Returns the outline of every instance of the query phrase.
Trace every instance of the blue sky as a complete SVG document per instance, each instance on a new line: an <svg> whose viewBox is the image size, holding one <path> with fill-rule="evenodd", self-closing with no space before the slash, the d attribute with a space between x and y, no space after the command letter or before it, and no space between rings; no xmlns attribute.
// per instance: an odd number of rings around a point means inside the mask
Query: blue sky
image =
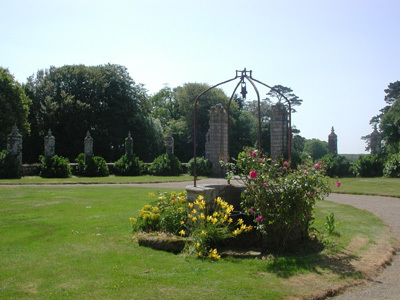
<svg viewBox="0 0 400 300"><path fill-rule="evenodd" d="M124 65L136 83L143 83L151 95L168 84L172 88L188 82L215 84L235 76L235 71L245 69L253 71L253 77L272 86L278 84L289 87L304 101L292 118L295 125L304 137L326 140L333 125L338 136L338 153L364 153L365 143L359 138L373 131L368 122L384 105L384 90L390 82L400 80L400 16L400 0L338 0L334 1L310 0L277 1L233 0L195 1L185 0L108 1L94 0L44 1L0 0L0 66L8 68L20 83L26 82L26 78L41 69L70 64L96 65L110 63ZM234 89L231 84L223 87L229 96ZM260 87L262 99L268 91ZM255 94L249 93L248 98L254 98Z"/></svg>

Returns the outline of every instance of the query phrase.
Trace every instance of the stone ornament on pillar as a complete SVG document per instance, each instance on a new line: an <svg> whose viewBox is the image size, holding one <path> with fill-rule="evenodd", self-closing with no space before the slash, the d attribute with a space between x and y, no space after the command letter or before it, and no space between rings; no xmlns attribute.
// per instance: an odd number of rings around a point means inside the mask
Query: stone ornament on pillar
<svg viewBox="0 0 400 300"><path fill-rule="evenodd" d="M170 131L168 135L165 139L165 141L166 153L169 154L174 154L174 139Z"/></svg>
<svg viewBox="0 0 400 300"><path fill-rule="evenodd" d="M55 155L55 138L52 134L51 128L50 130L49 128L47 136L45 136L44 141L44 151L45 157L50 157Z"/></svg>
<svg viewBox="0 0 400 300"><path fill-rule="evenodd" d="M288 136L289 132L288 119L288 113L286 109L285 105L280 102L279 101L276 105L272 106L271 118L270 125L270 140L271 158L274 160L288 153Z"/></svg>
<svg viewBox="0 0 400 300"><path fill-rule="evenodd" d="M125 140L125 154L129 160L133 158L133 139L132 139L130 131L129 130L128 136Z"/></svg>
<svg viewBox="0 0 400 300"><path fill-rule="evenodd" d="M87 134L84 140L84 152L85 156L92 156L93 154L93 138L91 136L89 131L87 131Z"/></svg>
<svg viewBox="0 0 400 300"><path fill-rule="evenodd" d="M371 134L370 139L370 146L371 154L380 154L382 149L382 139L380 134L377 130L377 128L375 125L374 130Z"/></svg>
<svg viewBox="0 0 400 300"><path fill-rule="evenodd" d="M18 161L22 166L22 136L23 135L19 134L18 129L16 125L15 124L12 128L12 132L7 137L7 151L13 155L17 156Z"/></svg>

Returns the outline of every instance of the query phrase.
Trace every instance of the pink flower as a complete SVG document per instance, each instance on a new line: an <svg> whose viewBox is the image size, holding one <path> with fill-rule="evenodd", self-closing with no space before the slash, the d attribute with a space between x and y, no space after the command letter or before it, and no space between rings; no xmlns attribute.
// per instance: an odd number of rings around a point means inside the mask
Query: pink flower
<svg viewBox="0 0 400 300"><path fill-rule="evenodd" d="M254 211L251 207L249 210L250 214L254 214Z"/></svg>
<svg viewBox="0 0 400 300"><path fill-rule="evenodd" d="M311 214L306 214L306 217L309 218L311 217Z"/></svg>
<svg viewBox="0 0 400 300"><path fill-rule="evenodd" d="M320 166L323 162L321 161L319 161Z"/></svg>
<svg viewBox="0 0 400 300"><path fill-rule="evenodd" d="M319 164L315 164L314 166L317 170L318 168L319 170L320 166Z"/></svg>
<svg viewBox="0 0 400 300"><path fill-rule="evenodd" d="M303 173L307 173L307 170L305 169L304 168Z"/></svg>
<svg viewBox="0 0 400 300"><path fill-rule="evenodd" d="M262 161L262 159L260 158L258 158L258 162L261 163Z"/></svg>
<svg viewBox="0 0 400 300"><path fill-rule="evenodd" d="M249 175L251 179L253 179L257 176L257 172L255 171L250 171Z"/></svg>
<svg viewBox="0 0 400 300"><path fill-rule="evenodd" d="M267 183L263 183L263 187L266 187L267 185Z"/></svg>
<svg viewBox="0 0 400 300"><path fill-rule="evenodd" d="M261 216L260 214L256 219L257 222L260 222L263 218L262 214Z"/></svg>
<svg viewBox="0 0 400 300"><path fill-rule="evenodd" d="M283 170L286 170L288 168L285 166L284 165Z"/></svg>
<svg viewBox="0 0 400 300"><path fill-rule="evenodd" d="M287 160L286 162L285 160L283 164L287 166L288 164Z"/></svg>
<svg viewBox="0 0 400 300"><path fill-rule="evenodd" d="M340 187L341 183L339 180L336 185L338 187Z"/></svg>
<svg viewBox="0 0 400 300"><path fill-rule="evenodd" d="M251 155L251 156L253 159L256 154L256 151L253 151Z"/></svg>

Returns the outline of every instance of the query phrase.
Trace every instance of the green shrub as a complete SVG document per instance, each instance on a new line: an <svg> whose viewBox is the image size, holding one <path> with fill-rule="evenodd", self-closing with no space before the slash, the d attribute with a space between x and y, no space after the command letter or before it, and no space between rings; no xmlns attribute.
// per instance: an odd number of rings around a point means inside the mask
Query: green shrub
<svg viewBox="0 0 400 300"><path fill-rule="evenodd" d="M153 175L166 176L176 176L182 173L182 165L178 158L173 154L169 154L165 153L156 158L148 169L149 173Z"/></svg>
<svg viewBox="0 0 400 300"><path fill-rule="evenodd" d="M351 172L358 177L381 177L383 174L383 160L381 156L373 154L369 154L371 155L360 156L357 161L355 161L351 168Z"/></svg>
<svg viewBox="0 0 400 300"><path fill-rule="evenodd" d="M196 175L199 176L210 176L212 173L212 163L208 160L203 157L197 157L196 160ZM189 174L193 176L194 174L194 159L192 158L188 163L188 170Z"/></svg>
<svg viewBox="0 0 400 300"><path fill-rule="evenodd" d="M72 169L67 158L55 155L50 157L46 157L42 155L40 156L41 166L40 176L46 178L67 178L71 176L72 174Z"/></svg>
<svg viewBox="0 0 400 300"><path fill-rule="evenodd" d="M85 156L82 152L81 155L80 153L75 161L78 163L77 170L77 174L82 176L91 177L104 177L109 175L109 169L104 158L97 156Z"/></svg>
<svg viewBox="0 0 400 300"><path fill-rule="evenodd" d="M18 159L15 155L13 155L6 150L4 150L0 152L0 178L14 179L15 178L21 178L22 174L22 171L21 166Z"/></svg>
<svg viewBox="0 0 400 300"><path fill-rule="evenodd" d="M385 164L384 170L383 173L385 177L400 178L400 153L396 153L398 154L393 154L389 156Z"/></svg>
<svg viewBox="0 0 400 300"><path fill-rule="evenodd" d="M123 155L114 165L114 171L116 175L125 176L137 176L142 174L144 170L144 165L142 161L140 161L138 157L134 156L133 157L129 159L126 155Z"/></svg>
<svg viewBox="0 0 400 300"><path fill-rule="evenodd" d="M322 163L326 165L326 172L327 176L334 177L336 176L341 177L345 177L351 175L350 167L351 165L347 158L336 154L331 153L326 155L321 159Z"/></svg>

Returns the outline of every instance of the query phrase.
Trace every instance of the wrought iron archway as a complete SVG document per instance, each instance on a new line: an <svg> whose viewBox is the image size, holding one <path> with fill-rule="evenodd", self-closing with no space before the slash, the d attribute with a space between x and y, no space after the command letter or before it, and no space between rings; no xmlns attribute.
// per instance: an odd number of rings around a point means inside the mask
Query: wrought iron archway
<svg viewBox="0 0 400 300"><path fill-rule="evenodd" d="M194 111L194 134L193 138L194 148L194 163L193 167L194 179L194 187L196 187L196 181L197 175L196 168L197 146L197 104L200 97L212 89L240 78L234 89L228 103L227 112L228 136L228 152L229 150L230 142L229 138L230 128L230 108L231 102L239 86L241 86L241 94L245 100L247 92L245 79L252 85L252 86L257 95L258 107L258 145L260 153L261 151L261 108L260 95L255 83L260 84L279 94L286 102L288 106L288 111L289 117L288 124L288 158L290 162L291 156L291 134L292 136L291 127L291 104L288 98L279 91L268 85L252 77L252 70L248 71L247 72L246 68L243 70L236 70L236 76L230 79L219 83L205 90L198 95L195 100ZM228 154L228 160L229 158L229 152Z"/></svg>

